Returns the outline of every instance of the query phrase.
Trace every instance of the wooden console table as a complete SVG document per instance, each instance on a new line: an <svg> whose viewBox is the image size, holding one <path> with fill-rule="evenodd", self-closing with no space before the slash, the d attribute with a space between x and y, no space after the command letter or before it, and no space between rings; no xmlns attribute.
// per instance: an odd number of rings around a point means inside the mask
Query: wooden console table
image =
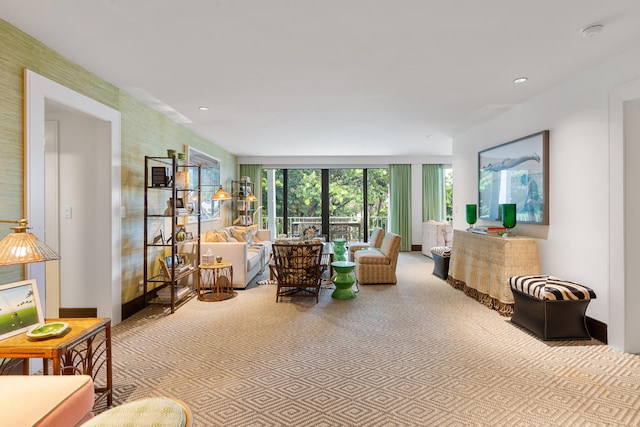
<svg viewBox="0 0 640 427"><path fill-rule="evenodd" d="M499 236L483 235L460 230L454 230L453 244L450 262L448 282L456 288L461 289L468 295L474 298L503 315L508 316L512 315L514 299L509 286L509 277L517 275L534 275L540 273L536 242L534 238L516 237L503 238Z"/></svg>
<svg viewBox="0 0 640 427"><path fill-rule="evenodd" d="M63 319L46 319L46 323L61 321L69 324L67 332L60 336L46 339L30 339L23 333L0 341L0 358L20 358L25 359L23 364L23 374L29 375L29 367L26 359L33 358L43 358L43 375L49 375L49 369L48 360L52 361L52 374L57 375L64 375L83 374L91 376L94 382L96 395L95 403L107 398L107 406L111 406L113 397L112 392L111 328L111 322L109 318L67 318ZM104 373L104 381L97 381L98 373Z"/></svg>

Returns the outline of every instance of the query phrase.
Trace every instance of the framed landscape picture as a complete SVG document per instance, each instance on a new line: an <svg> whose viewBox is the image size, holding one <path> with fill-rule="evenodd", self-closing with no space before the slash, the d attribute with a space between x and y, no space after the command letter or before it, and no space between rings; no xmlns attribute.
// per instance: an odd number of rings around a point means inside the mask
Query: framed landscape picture
<svg viewBox="0 0 640 427"><path fill-rule="evenodd" d="M516 218L518 223L549 224L548 214L549 210L548 195L549 182L548 171L549 131L545 130L483 151L478 153L478 187L479 192L478 205L478 218L486 220L500 220L499 204L516 203Z"/></svg>
<svg viewBox="0 0 640 427"><path fill-rule="evenodd" d="M44 324L44 318L37 287L36 281L32 279L3 285L0 285L0 340L28 331L33 328Z"/></svg>

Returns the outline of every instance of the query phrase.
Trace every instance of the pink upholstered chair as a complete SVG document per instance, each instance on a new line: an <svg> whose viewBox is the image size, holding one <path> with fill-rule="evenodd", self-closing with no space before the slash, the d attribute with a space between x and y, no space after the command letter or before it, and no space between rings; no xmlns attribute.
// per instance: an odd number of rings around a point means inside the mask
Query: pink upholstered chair
<svg viewBox="0 0 640 427"><path fill-rule="evenodd" d="M377 227L372 230L371 235L368 242L363 242L351 243L349 247L349 259L353 261L355 252L358 250L366 248L380 248L385 235L384 229Z"/></svg>
<svg viewBox="0 0 640 427"><path fill-rule="evenodd" d="M381 245L380 250L375 250L363 249L356 251L354 256L356 277L358 284L397 284L396 270L401 240L401 236L394 233L386 233Z"/></svg>

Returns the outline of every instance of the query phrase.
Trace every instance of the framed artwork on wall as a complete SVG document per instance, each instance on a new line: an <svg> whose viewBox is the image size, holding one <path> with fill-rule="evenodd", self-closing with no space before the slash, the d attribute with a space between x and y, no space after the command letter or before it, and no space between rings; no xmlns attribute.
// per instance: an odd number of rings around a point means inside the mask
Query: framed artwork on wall
<svg viewBox="0 0 640 427"><path fill-rule="evenodd" d="M44 317L35 279L18 282L0 285L0 340L28 331L36 327L44 324Z"/></svg>
<svg viewBox="0 0 640 427"><path fill-rule="evenodd" d="M189 200L188 203L194 205L193 213L199 212L201 221L207 221L220 219L220 202L210 200L220 184L221 180L220 172L221 170L221 162L212 156L187 145L184 150L187 151L189 164L201 166L201 187L200 200ZM197 181L197 177L193 176L194 172L192 167L189 171L189 183L193 183ZM189 223L197 222L197 217L191 215L188 219Z"/></svg>
<svg viewBox="0 0 640 427"><path fill-rule="evenodd" d="M485 220L500 220L499 204L516 203L516 217L518 223L549 224L549 160L549 131L545 130L516 140L505 143L478 153L478 218Z"/></svg>

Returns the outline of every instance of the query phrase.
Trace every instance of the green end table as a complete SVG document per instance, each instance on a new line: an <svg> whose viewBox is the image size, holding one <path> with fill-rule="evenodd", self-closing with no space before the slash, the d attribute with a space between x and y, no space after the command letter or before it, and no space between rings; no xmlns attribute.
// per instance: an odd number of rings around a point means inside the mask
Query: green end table
<svg viewBox="0 0 640 427"><path fill-rule="evenodd" d="M345 245L346 243L346 239L339 238L333 240L334 247L335 259L337 261L346 261L346 259L345 255L346 249Z"/></svg>
<svg viewBox="0 0 640 427"><path fill-rule="evenodd" d="M330 263L336 272L331 279L336 287L331 296L334 298L343 300L356 298L356 294L352 288L356 280L353 273L354 267L356 266L355 262L345 261L335 261Z"/></svg>

